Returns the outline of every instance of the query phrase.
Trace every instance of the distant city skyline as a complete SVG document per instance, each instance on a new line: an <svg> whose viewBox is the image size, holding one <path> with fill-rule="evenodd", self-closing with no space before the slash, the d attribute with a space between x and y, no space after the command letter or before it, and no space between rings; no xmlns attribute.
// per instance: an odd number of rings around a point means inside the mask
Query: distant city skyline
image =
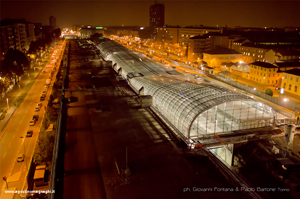
<svg viewBox="0 0 300 199"><path fill-rule="evenodd" d="M188 26L193 25L216 26L222 27L227 25L229 27L239 26L250 27L284 27L289 26L300 27L300 1L250 1L239 0L233 1L177 1L173 2L167 1L157 1L165 5L165 24L170 25ZM149 27L149 11L150 5L154 5L155 1L138 1L67 1L49 1L45 2L29 1L1 1L1 20L8 18L22 18L34 23L41 23L44 25L49 25L49 17L54 15L58 27L62 28L69 27L73 25L89 25L94 26L98 25L105 26L131 26L135 25Z"/></svg>

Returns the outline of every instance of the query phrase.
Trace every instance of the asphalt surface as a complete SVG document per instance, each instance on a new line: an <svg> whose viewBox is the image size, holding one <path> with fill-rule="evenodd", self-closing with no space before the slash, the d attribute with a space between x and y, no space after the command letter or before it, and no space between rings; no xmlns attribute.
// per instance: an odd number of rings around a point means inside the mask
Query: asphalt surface
<svg viewBox="0 0 300 199"><path fill-rule="evenodd" d="M45 110L45 106L49 98L50 92L50 87L47 91L46 99L42 102L42 106L40 111L35 111L35 107L37 106L37 102L40 102L40 97L44 89L44 85L46 81L49 77L51 71L54 67L44 67L43 72L39 73L35 81L30 90L27 94L22 103L16 110L4 129L2 133L3 136L0 141L0 177L6 176L8 179L8 188L14 188L17 190L22 190L25 185L26 187L25 180L28 169L30 164L41 125L43 118ZM5 197L4 189L5 191L6 187L5 181L1 180L0 183L0 197ZM35 114L39 114L39 118L34 126L29 126L29 123L32 119ZM23 162L17 162L17 158L18 154L25 154L25 158ZM26 134L29 129L34 131L32 137L26 137ZM15 194L14 198L20 198L20 194ZM48 65L51 65L50 60ZM24 139L20 138L23 137Z"/></svg>
<svg viewBox="0 0 300 199"><path fill-rule="evenodd" d="M67 92L66 96L71 98L68 109L67 129L65 142L64 183L64 191L63 198L82 198L89 199L120 198L124 199L145 198L246 198L240 192L218 191L214 188L233 188L230 184L208 159L202 151L189 151L180 143L172 138L168 131L156 118L149 109L140 107L137 101L138 98L127 85L116 81L116 74L111 67L101 67L97 58L92 55L83 55L75 41L71 41L70 76L69 88L71 92ZM131 173L127 179L125 175L126 161L126 147L128 154L128 165ZM90 62L78 62L83 58L89 58ZM86 85L95 85L95 88L86 89ZM100 77L94 80L90 77L96 74ZM213 188L202 190L195 188ZM119 176L116 162L120 172Z"/></svg>

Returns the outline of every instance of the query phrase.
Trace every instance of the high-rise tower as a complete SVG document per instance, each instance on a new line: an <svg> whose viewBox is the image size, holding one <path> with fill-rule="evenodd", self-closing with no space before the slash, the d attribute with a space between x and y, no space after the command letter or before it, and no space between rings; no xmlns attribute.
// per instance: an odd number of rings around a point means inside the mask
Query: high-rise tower
<svg viewBox="0 0 300 199"><path fill-rule="evenodd" d="M164 5L162 4L158 4L154 3L156 4L150 6L150 10L149 14L150 20L149 25L151 30L153 30L154 36L156 33L156 28L159 27L163 27L164 25Z"/></svg>
<svg viewBox="0 0 300 199"><path fill-rule="evenodd" d="M50 16L49 19L50 26L54 29L56 28L56 18L52 16Z"/></svg>

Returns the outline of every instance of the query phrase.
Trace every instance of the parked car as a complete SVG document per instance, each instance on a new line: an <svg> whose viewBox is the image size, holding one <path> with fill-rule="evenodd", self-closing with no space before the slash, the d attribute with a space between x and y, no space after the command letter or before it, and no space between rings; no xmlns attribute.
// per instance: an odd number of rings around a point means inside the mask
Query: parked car
<svg viewBox="0 0 300 199"><path fill-rule="evenodd" d="M38 103L37 105L38 107L42 107L43 104L42 103Z"/></svg>
<svg viewBox="0 0 300 199"><path fill-rule="evenodd" d="M38 106L36 107L35 108L35 112L40 111L40 107Z"/></svg>
<svg viewBox="0 0 300 199"><path fill-rule="evenodd" d="M31 120L29 124L30 126L34 126L36 122L35 120Z"/></svg>
<svg viewBox="0 0 300 199"><path fill-rule="evenodd" d="M39 115L33 115L32 121L33 120L38 121L39 117Z"/></svg>
<svg viewBox="0 0 300 199"><path fill-rule="evenodd" d="M28 130L26 136L27 137L32 137L33 133L33 130Z"/></svg>
<svg viewBox="0 0 300 199"><path fill-rule="evenodd" d="M17 157L17 162L23 162L25 158L25 155L23 154L19 154Z"/></svg>

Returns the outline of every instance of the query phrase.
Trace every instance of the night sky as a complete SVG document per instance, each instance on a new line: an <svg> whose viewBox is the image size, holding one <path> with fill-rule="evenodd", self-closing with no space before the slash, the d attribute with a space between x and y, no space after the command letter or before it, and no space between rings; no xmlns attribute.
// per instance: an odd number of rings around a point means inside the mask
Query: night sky
<svg viewBox="0 0 300 199"><path fill-rule="evenodd" d="M250 1L240 0L236 0L232 1L228 0L219 1L213 0L210 1L204 0L192 1L157 1L165 4L165 24L185 26L191 25L220 26L225 26L232 27L237 26L266 27L277 27L292 26L300 27L300 0L288 1L275 1L265 0L261 1L255 0ZM152 1L145 0L135 1L126 0L120 1L97 0L91 1L78 0L64 1L1 1L1 20L5 18L23 18L29 21L45 25L49 25L49 16L55 16L57 25L61 28L72 27L72 25L113 26L123 25L126 26L130 25L149 26L149 6L155 3Z"/></svg>

